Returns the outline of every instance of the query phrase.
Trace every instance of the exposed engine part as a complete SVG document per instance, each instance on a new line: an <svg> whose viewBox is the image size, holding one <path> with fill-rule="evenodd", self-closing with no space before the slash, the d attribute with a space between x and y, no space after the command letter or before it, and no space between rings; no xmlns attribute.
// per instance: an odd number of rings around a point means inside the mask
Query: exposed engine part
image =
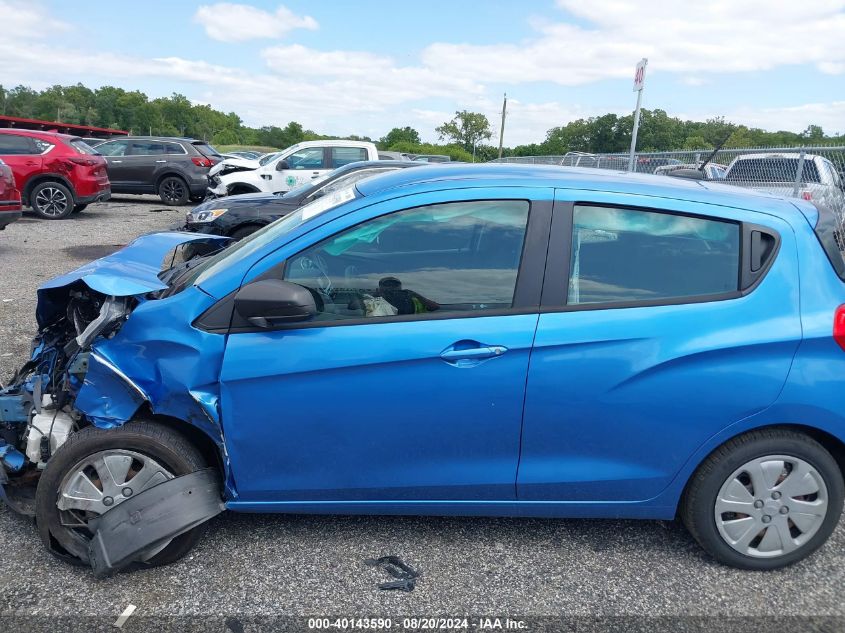
<svg viewBox="0 0 845 633"><path fill-rule="evenodd" d="M118 299L114 297L108 297L103 303L98 316L88 324L83 331L79 333L76 339L79 348L84 349L100 334L110 325L125 319L129 311L127 306L128 300L126 297Z"/></svg>
<svg viewBox="0 0 845 633"><path fill-rule="evenodd" d="M37 464L41 467L46 461L42 453L42 445L46 444L47 458L55 452L58 448L64 444L71 432L74 424L74 420L69 413L57 408L52 395L44 395L42 399L41 412L33 414L26 439L26 454L30 461Z"/></svg>

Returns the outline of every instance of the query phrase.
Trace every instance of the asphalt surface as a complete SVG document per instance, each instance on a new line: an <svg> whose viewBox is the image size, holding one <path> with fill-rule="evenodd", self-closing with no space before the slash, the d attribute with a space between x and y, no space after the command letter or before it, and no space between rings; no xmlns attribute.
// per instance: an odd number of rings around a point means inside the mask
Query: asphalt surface
<svg viewBox="0 0 845 633"><path fill-rule="evenodd" d="M845 527L842 522L826 546L808 560L782 571L752 574L720 566L708 558L679 524L662 522L453 518L274 516L224 514L211 522L207 536L188 558L169 567L121 574L108 580L96 580L89 571L55 559L42 547L32 523L0 505L0 614L36 619L40 616L117 616L130 604L136 605L135 622L149 616L355 615L359 616L476 614L646 616L845 616ZM0 374L5 380L25 359L34 329L35 288L42 282L117 248L141 233L165 229L181 218L187 209L166 207L155 198L126 196L90 208L66 221L41 221L29 215L0 234ZM412 593L378 591L376 585L389 579L383 571L363 565L363 559L396 553L423 574ZM239 630L235 625L207 630Z"/></svg>

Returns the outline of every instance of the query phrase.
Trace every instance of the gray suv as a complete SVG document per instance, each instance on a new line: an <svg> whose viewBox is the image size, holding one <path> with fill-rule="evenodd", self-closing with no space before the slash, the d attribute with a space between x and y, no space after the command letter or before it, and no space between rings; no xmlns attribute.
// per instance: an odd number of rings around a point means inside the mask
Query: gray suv
<svg viewBox="0 0 845 633"><path fill-rule="evenodd" d="M110 140L96 145L95 151L103 155L106 160L112 193L131 194L158 194L166 205L179 205L204 200L208 183L208 170L222 159L218 151L204 141L182 138L138 136Z"/></svg>

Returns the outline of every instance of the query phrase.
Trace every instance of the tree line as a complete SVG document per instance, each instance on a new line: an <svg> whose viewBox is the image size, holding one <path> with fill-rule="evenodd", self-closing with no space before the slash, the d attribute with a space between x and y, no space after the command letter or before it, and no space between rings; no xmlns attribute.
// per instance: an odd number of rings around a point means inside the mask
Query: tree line
<svg viewBox="0 0 845 633"><path fill-rule="evenodd" d="M169 97L150 99L142 92L107 86L93 89L77 84L69 86L55 85L40 91L24 86L6 88L0 85L0 114L125 130L142 135L185 136L204 139L219 145L236 145L283 148L302 141L336 137L319 134L294 121L282 126L247 127L235 112L224 113L208 105L192 103L186 96L175 93ZM819 125L810 125L801 133L782 131L773 132L732 123L722 118L693 121L670 116L662 109L642 110L638 141L638 151L710 149L723 142L726 147L788 146L812 144L845 144L845 135L827 135ZM464 110L455 113L455 117L435 129L442 144L423 143L417 130L409 126L394 128L380 139L352 135L344 138L376 142L380 149L421 154L447 154L454 160L490 160L498 156L498 148L489 143L494 131L486 115ZM543 142L503 148L503 156L560 155L572 151L596 153L624 152L629 149L633 116L605 115L580 119L549 129Z"/></svg>

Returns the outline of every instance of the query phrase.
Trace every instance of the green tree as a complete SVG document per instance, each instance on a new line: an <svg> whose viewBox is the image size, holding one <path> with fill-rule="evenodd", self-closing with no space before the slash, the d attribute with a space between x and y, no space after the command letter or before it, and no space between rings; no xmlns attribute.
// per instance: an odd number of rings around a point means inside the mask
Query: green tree
<svg viewBox="0 0 845 633"><path fill-rule="evenodd" d="M454 118L435 129L441 140L448 139L459 145L468 152L472 152L476 145L482 140L491 139L492 133L489 121L485 115L464 110L457 111Z"/></svg>
<svg viewBox="0 0 845 633"><path fill-rule="evenodd" d="M389 131L386 135L379 140L378 144L380 149L391 150L395 144L402 142L417 144L421 143L420 135L416 130L408 126L401 128L395 127Z"/></svg>

